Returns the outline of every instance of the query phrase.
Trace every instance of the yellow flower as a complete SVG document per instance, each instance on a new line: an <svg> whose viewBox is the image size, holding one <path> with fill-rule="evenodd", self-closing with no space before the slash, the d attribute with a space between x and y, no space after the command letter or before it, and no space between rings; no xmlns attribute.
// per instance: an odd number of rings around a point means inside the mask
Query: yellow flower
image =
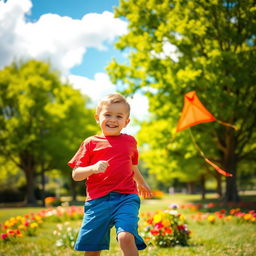
<svg viewBox="0 0 256 256"><path fill-rule="evenodd" d="M26 230L26 226L25 226L21 224L21 225L18 226L18 229L22 230Z"/></svg>
<svg viewBox="0 0 256 256"><path fill-rule="evenodd" d="M252 214L246 214L242 217L246 220L250 220L252 218Z"/></svg>
<svg viewBox="0 0 256 256"><path fill-rule="evenodd" d="M38 224L34 222L30 224L30 227L33 228L37 228L38 226Z"/></svg>
<svg viewBox="0 0 256 256"><path fill-rule="evenodd" d="M179 218L181 221L184 221L185 219L183 215L180 215Z"/></svg>
<svg viewBox="0 0 256 256"><path fill-rule="evenodd" d="M215 216L211 215L209 215L207 219L210 223L214 223L216 219Z"/></svg>
<svg viewBox="0 0 256 256"><path fill-rule="evenodd" d="M10 219L11 222L15 222L15 217L13 217L11 218Z"/></svg>
<svg viewBox="0 0 256 256"><path fill-rule="evenodd" d="M165 227L169 227L171 223L170 222L168 219L164 219L162 222L163 226Z"/></svg>
<svg viewBox="0 0 256 256"><path fill-rule="evenodd" d="M36 221L41 221L42 219L42 217L38 215L36 215L35 218Z"/></svg>
<svg viewBox="0 0 256 256"><path fill-rule="evenodd" d="M8 220L4 222L4 224L6 227L10 227L11 225L10 220L9 222Z"/></svg>
<svg viewBox="0 0 256 256"><path fill-rule="evenodd" d="M158 214L156 214L153 219L153 222L156 223L160 222L162 219L162 217L160 213Z"/></svg>
<svg viewBox="0 0 256 256"><path fill-rule="evenodd" d="M233 218L230 214L229 216L226 216L225 220L229 221Z"/></svg>
<svg viewBox="0 0 256 256"><path fill-rule="evenodd" d="M17 216L16 219L17 221L24 222L26 219L25 218L21 216Z"/></svg>

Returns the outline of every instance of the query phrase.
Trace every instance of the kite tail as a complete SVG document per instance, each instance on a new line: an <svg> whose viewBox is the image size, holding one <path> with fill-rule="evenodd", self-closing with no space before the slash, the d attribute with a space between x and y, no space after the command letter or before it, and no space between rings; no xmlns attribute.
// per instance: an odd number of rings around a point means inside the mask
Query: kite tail
<svg viewBox="0 0 256 256"><path fill-rule="evenodd" d="M236 130L238 130L238 127L234 125L224 122L221 121L217 119L216 120L218 123L228 127L230 127Z"/></svg>
<svg viewBox="0 0 256 256"><path fill-rule="evenodd" d="M232 174L225 171L209 160L210 159L204 158L207 163L211 165L211 166L215 168L216 171L223 175L227 177L231 177L233 176Z"/></svg>
<svg viewBox="0 0 256 256"><path fill-rule="evenodd" d="M215 168L216 171L223 175L227 177L232 177L233 175L225 171L209 160L205 155L201 149L200 149L193 136L191 129L189 127L190 134L193 142L200 154L208 164L209 164L214 168Z"/></svg>

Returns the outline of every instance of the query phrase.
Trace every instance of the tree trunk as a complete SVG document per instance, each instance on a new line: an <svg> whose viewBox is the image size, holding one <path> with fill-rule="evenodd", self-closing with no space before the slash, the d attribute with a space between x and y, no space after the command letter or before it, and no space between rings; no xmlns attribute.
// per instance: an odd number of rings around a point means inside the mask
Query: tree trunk
<svg viewBox="0 0 256 256"><path fill-rule="evenodd" d="M221 180L222 176L218 173L215 175L217 184L216 189L216 193L217 193L219 198L222 198L223 194L222 193L222 178Z"/></svg>
<svg viewBox="0 0 256 256"><path fill-rule="evenodd" d="M77 196L76 189L75 190L76 186L76 182L71 178L71 187L72 201L75 202L77 201L76 196Z"/></svg>
<svg viewBox="0 0 256 256"><path fill-rule="evenodd" d="M205 175L202 174L200 178L201 190L201 199L204 200L205 198L206 193L205 184Z"/></svg>
<svg viewBox="0 0 256 256"><path fill-rule="evenodd" d="M233 176L231 177L226 177L226 186L225 201L228 202L239 202L239 198L237 186L237 173L236 166L237 160L235 154L235 147L234 130L230 128L230 132L227 136L226 139L226 143L227 149L224 155L224 166L227 171L233 174Z"/></svg>
<svg viewBox="0 0 256 256"><path fill-rule="evenodd" d="M195 187L194 184L195 186L194 182L187 182L187 188L188 194L193 194L195 190Z"/></svg>
<svg viewBox="0 0 256 256"><path fill-rule="evenodd" d="M239 202L240 200L238 193L237 184L237 179L235 166L232 173L234 175L231 177L226 177L226 188L225 201L228 202ZM230 169L231 171L231 168Z"/></svg>
<svg viewBox="0 0 256 256"><path fill-rule="evenodd" d="M27 152L22 152L20 155L20 160L22 168L25 173L26 181L26 196L25 200L27 205L29 205L36 206L37 204L35 195L34 191L35 187L35 166L33 156L32 156Z"/></svg>
<svg viewBox="0 0 256 256"><path fill-rule="evenodd" d="M45 172L44 167L42 167L41 176L42 193L41 196L42 206L45 207Z"/></svg>
<svg viewBox="0 0 256 256"><path fill-rule="evenodd" d="M35 185L34 174L34 170L29 168L28 168L23 171L25 171L26 181L26 203L27 205L31 205L33 206L37 205L37 204L34 191Z"/></svg>

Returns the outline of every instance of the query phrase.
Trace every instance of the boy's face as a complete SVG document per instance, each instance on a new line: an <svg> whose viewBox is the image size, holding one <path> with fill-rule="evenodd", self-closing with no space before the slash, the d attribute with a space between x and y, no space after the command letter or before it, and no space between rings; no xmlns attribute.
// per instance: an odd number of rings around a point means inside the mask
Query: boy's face
<svg viewBox="0 0 256 256"><path fill-rule="evenodd" d="M99 124L103 134L106 136L115 136L120 135L122 129L126 127L129 122L129 117L127 107L124 103L115 103L111 104L106 104L102 106L100 113L96 114L95 117L96 120Z"/></svg>

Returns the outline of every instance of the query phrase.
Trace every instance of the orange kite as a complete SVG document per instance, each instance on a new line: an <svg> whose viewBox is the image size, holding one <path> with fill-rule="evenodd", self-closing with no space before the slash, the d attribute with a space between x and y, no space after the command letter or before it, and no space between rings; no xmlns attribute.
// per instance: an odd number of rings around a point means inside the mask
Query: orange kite
<svg viewBox="0 0 256 256"><path fill-rule="evenodd" d="M208 110L204 107L198 98L195 91L187 92L184 96L184 105L181 116L176 129L176 132L178 132L195 125L205 122L218 121ZM202 151L200 149L196 143L191 132L190 130L190 132L191 136L195 144L201 155L207 163L214 167L216 171L220 173L225 176L231 176L233 175L225 171L220 168L215 164L208 159L206 157ZM219 121L221 123L228 126L233 126Z"/></svg>
<svg viewBox="0 0 256 256"><path fill-rule="evenodd" d="M191 91L191 92L186 93L184 97L184 105L180 119L177 126L176 132L178 132L192 126L196 125L200 123L207 122L215 121L216 120L214 116L204 107L198 98L195 91Z"/></svg>

